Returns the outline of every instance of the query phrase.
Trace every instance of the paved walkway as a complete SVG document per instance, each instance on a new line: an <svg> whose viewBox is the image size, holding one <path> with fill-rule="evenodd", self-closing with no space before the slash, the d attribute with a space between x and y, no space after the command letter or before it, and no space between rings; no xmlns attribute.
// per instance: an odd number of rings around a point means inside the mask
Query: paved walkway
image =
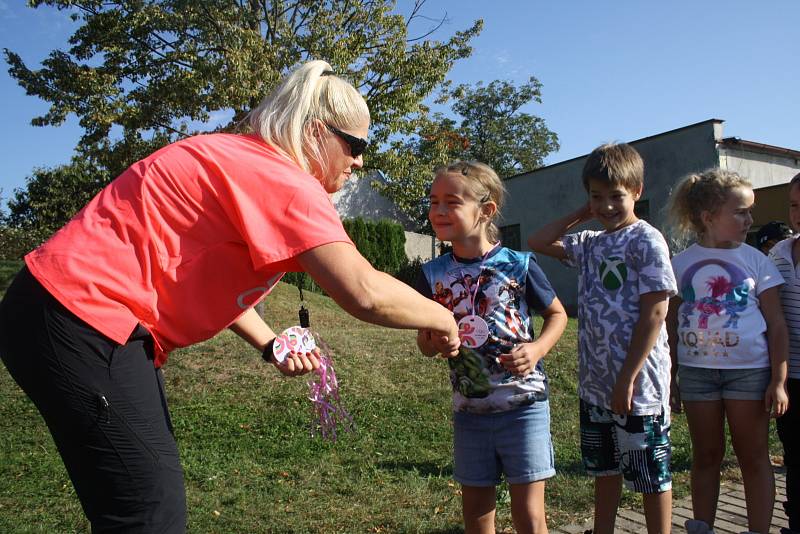
<svg viewBox="0 0 800 534"><path fill-rule="evenodd" d="M714 533L723 534L738 534L747 530L745 497L743 486L738 483L723 483L720 489L720 495ZM616 532L627 533L646 533L646 525L644 516L640 510L619 509L616 524ZM787 521L781 504L785 499L785 473L783 468L776 468L776 500L770 533L778 534L781 527L788 527ZM691 518L691 500L688 496L673 503L673 531L677 533L685 532L683 525L686 519ZM575 524L552 529L550 531L559 534L575 534L582 533L591 526L591 520L585 524L579 525Z"/></svg>

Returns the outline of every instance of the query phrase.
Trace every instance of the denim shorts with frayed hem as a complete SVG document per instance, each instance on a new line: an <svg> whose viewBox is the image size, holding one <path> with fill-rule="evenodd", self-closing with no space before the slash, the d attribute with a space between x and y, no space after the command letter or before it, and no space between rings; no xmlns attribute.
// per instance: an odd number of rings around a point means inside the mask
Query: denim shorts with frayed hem
<svg viewBox="0 0 800 534"><path fill-rule="evenodd" d="M525 484L549 478L555 475L553 450L550 429L550 413L548 401L538 401L531 405L500 413L479 414L454 412L454 479L465 486L486 487L499 485L503 474L509 484Z"/></svg>
<svg viewBox="0 0 800 534"><path fill-rule="evenodd" d="M682 401L716 401L725 399L736 400L754 400L759 401L764 399L766 389L771 379L771 371L770 367L750 369L719 369L695 367L679 365L678 372L678 385Z"/></svg>

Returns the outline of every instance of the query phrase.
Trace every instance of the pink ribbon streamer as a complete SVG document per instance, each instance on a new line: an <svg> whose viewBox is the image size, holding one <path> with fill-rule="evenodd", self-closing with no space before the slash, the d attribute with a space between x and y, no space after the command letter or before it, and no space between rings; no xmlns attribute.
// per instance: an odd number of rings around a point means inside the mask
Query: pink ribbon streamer
<svg viewBox="0 0 800 534"><path fill-rule="evenodd" d="M320 366L315 372L312 379L308 383L310 389L309 398L313 404L314 416L311 431L312 436L321 435L322 439L337 440L337 429L343 432L354 430L355 426L352 417L342 405L339 393L338 381L334 369L330 347L315 333L320 356Z"/></svg>

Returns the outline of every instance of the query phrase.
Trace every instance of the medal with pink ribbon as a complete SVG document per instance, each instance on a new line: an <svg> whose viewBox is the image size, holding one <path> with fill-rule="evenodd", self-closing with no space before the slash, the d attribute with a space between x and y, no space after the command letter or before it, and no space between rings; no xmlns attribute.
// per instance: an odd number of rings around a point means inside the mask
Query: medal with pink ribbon
<svg viewBox="0 0 800 534"><path fill-rule="evenodd" d="M298 286L300 294L299 326L294 326L285 330L276 339L273 345L273 353L276 361L281 364L291 352L298 353L317 351L320 367L316 369L308 382L309 390L309 399L312 403L314 416L311 426L311 432L313 436L319 435L324 439L335 441L339 432L346 432L355 429L353 418L343 406L340 398L338 381L333 364L333 353L329 345L315 332L311 330L309 312L304 303L302 287L304 275Z"/></svg>
<svg viewBox="0 0 800 534"><path fill-rule="evenodd" d="M484 319L475 313L475 302L480 284L481 275L485 262L489 255L499 244L495 244L491 249L484 254L479 267L475 285L475 289L472 295L470 309L470 314L464 316L458 321L459 337L463 345L469 348L478 348L485 344L489 337L490 333L488 325ZM467 280L462 269L461 274L463 280ZM471 288L466 287L467 291Z"/></svg>

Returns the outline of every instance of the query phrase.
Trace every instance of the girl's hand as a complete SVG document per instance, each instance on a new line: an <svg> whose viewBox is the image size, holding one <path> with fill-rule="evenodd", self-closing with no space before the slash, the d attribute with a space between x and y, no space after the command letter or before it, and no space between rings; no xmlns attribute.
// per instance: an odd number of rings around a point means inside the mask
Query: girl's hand
<svg viewBox="0 0 800 534"><path fill-rule="evenodd" d="M536 342L522 343L514 346L508 353L500 354L499 358L499 362L505 369L513 374L520 376L525 376L533 371L537 363L544 355L539 349Z"/></svg>
<svg viewBox="0 0 800 534"><path fill-rule="evenodd" d="M422 330L418 331L425 337L426 342L432 346L439 355L444 358L452 358L458 356L458 350L460 346L460 340L457 335L451 339L450 336L444 335L428 330Z"/></svg>
<svg viewBox="0 0 800 534"><path fill-rule="evenodd" d="M785 386L782 382L776 383L771 382L766 390L765 399L765 411L770 412L770 416L774 418L784 415L788 409L789 401Z"/></svg>
<svg viewBox="0 0 800 534"><path fill-rule="evenodd" d="M680 393L677 382L673 377L670 387L670 407L673 413L682 413L682 405Z"/></svg>
<svg viewBox="0 0 800 534"><path fill-rule="evenodd" d="M453 358L458 356L461 343L457 334L454 337L438 335L434 333L431 339L432 343L443 358Z"/></svg>
<svg viewBox="0 0 800 534"><path fill-rule="evenodd" d="M297 376L302 375L319 368L320 364L319 359L319 351L316 347L313 351L301 353L290 352L282 363L277 363L273 358L273 363L278 370L283 374L287 376Z"/></svg>

